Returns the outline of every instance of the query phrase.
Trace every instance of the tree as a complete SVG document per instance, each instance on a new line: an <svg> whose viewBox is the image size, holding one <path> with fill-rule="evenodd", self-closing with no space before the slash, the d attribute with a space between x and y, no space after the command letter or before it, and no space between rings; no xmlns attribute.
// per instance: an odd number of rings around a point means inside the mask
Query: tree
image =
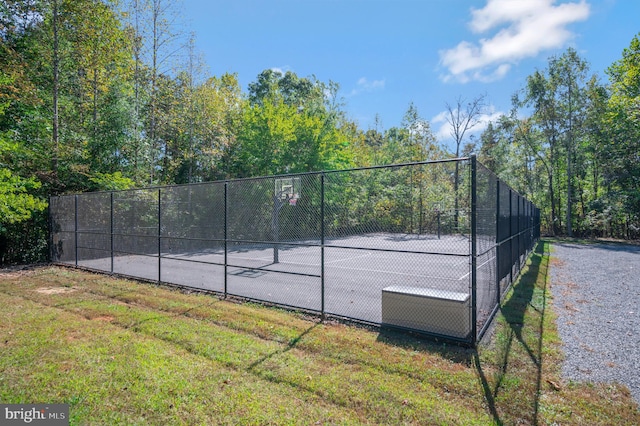
<svg viewBox="0 0 640 426"><path fill-rule="evenodd" d="M201 125L197 127L194 160L198 165L197 174L199 180L227 179L233 177L238 167L239 156L242 151L239 140L244 111L247 106L242 96L237 74L225 74L220 77L212 77L197 88L196 99L196 110Z"/></svg>
<svg viewBox="0 0 640 426"><path fill-rule="evenodd" d="M626 210L631 218L637 225L640 218L640 195L638 189L640 185L640 33L631 40L629 47L623 50L621 59L613 63L607 70L610 82L610 93L605 118L610 144L604 154L607 172L607 180L612 190L621 197ZM628 236L630 226L626 226Z"/></svg>
<svg viewBox="0 0 640 426"><path fill-rule="evenodd" d="M83 0L73 3L72 19L73 31L72 37L74 62L81 78L79 82L82 92L83 114L87 116L87 128L91 132L94 143L98 137L98 131L100 115L101 99L110 89L116 80L122 88L126 79L126 73L132 68L130 40L113 8L107 3Z"/></svg>
<svg viewBox="0 0 640 426"><path fill-rule="evenodd" d="M127 20L127 32L129 36L131 49L134 65L131 76L133 83L133 120L132 136L128 145L129 157L137 181L149 180L143 178L151 167L147 163L152 163L151 154L151 147L149 141L145 136L142 113L143 106L149 101L145 89L146 85L143 58L143 45L146 38L143 28L143 18L146 0L129 0L126 11L121 12Z"/></svg>
<svg viewBox="0 0 640 426"><path fill-rule="evenodd" d="M282 72L270 69L266 69L259 74L256 80L248 85L248 99L251 105L264 105L265 102L271 100L276 96L280 97L285 105L293 106L301 111L306 110L315 113L325 110L326 104L325 92L332 92L332 82L328 86L323 83L318 81L315 77L305 78L307 77L300 78L294 73L288 70L284 75Z"/></svg>
<svg viewBox="0 0 640 426"><path fill-rule="evenodd" d="M575 146L578 140L584 137L584 118L587 105L586 87L588 64L572 49L568 49L562 56L550 58L547 70L537 71L528 78L523 101L514 96L514 107L526 107L534 109L531 119L533 134L537 134L534 129L539 129L539 135L544 138L543 145L540 149L548 150L546 157L549 163L548 172L548 188L551 200L551 220L554 235L559 233L562 227L560 212L561 198L559 188L564 185L567 193L566 216L566 233L572 235L573 208L572 201L574 196L572 189L574 182L573 169ZM562 174L566 176L564 182L559 181ZM529 144L534 143L529 138Z"/></svg>
<svg viewBox="0 0 640 426"><path fill-rule="evenodd" d="M574 49L570 48L561 56L552 58L549 62L549 77L553 87L557 92L560 117L563 132L566 155L566 180L567 198L566 217L567 235L572 236L572 204L573 168L576 139L580 137L583 127L586 105L585 88L588 65L577 53Z"/></svg>
<svg viewBox="0 0 640 426"><path fill-rule="evenodd" d="M6 135L0 132L0 265L4 264L8 240L14 240L18 236L10 231L10 226L29 220L36 214L43 211L48 204L36 194L42 184L33 177L28 178L21 176L9 168L11 164L7 159L21 154L21 147L16 142L12 142ZM12 79L0 70L0 87L12 84ZM0 102L0 117L2 117L10 102L10 101Z"/></svg>
<svg viewBox="0 0 640 426"><path fill-rule="evenodd" d="M402 128L406 130L407 134L406 142L411 151L410 158L406 159L409 161L421 161L438 158L441 152L436 143L436 139L432 132L428 121L420 117L417 108L413 102L411 102L405 114L401 123Z"/></svg>
<svg viewBox="0 0 640 426"><path fill-rule="evenodd" d="M77 148L77 155L81 158L72 160L77 165L76 170L87 177L83 185L92 186L92 177L113 175L119 171L128 171L128 159L124 156L127 152L126 146L132 125L131 96L132 85L129 76L133 65L131 56L132 46L112 3L92 0L78 0L67 6L67 26L69 33L71 62L76 72L69 78L73 85L74 96L70 96L77 118L74 122L67 118L68 123L75 123L74 131L82 136Z"/></svg>
<svg viewBox="0 0 640 426"><path fill-rule="evenodd" d="M454 107L448 103L445 104L447 112L447 121L450 127L450 133L455 143L456 148L455 155L457 159L460 155L460 149L466 134L480 123L486 107L486 95L482 94L469 101L459 96ZM455 203L455 216L454 220L456 228L458 225L458 207L459 167L459 162L456 163L454 179Z"/></svg>
<svg viewBox="0 0 640 426"><path fill-rule="evenodd" d="M159 181L158 171L162 168L162 153L166 151L165 140L159 138L159 124L164 118L158 116L159 104L166 101L159 98L159 93L167 87L161 89L160 85L167 84L172 75L174 63L184 49L178 5L176 1L162 0L130 0L130 5L127 13L130 24L130 37L132 37L134 62L134 84L136 119L136 126L138 117L142 128L135 129L135 136L138 147L136 161L146 163L148 182Z"/></svg>
<svg viewBox="0 0 640 426"><path fill-rule="evenodd" d="M58 0L52 0L52 7L53 11L51 19L52 24L53 42L52 60L53 66L53 74L52 97L53 101L52 122L52 138L53 146L52 167L54 175L56 175L58 170L59 144L59 113L58 109L59 93L59 70L60 58L59 39L60 35L58 30L59 22L59 4Z"/></svg>
<svg viewBox="0 0 640 426"><path fill-rule="evenodd" d="M343 168L353 164L353 153L350 147L350 140L355 134L339 108L340 102L337 97L338 85L332 82L326 83L318 81L315 77L301 78L291 72L283 73L273 70L265 70L258 76L256 81L249 84L248 105L243 111L242 128L239 134L238 149L234 162L234 175L242 177L259 174L289 173L325 169Z"/></svg>
<svg viewBox="0 0 640 426"><path fill-rule="evenodd" d="M504 162L503 156L501 152L499 152L500 140L499 132L490 121L480 137L480 151L478 155L478 160L488 168L497 174L499 174L499 168Z"/></svg>
<svg viewBox="0 0 640 426"><path fill-rule="evenodd" d="M468 101L464 98L458 97L454 106L448 103L445 104L447 112L447 122L450 127L450 133L455 142L456 148L455 154L456 158L460 156L460 149L467 133L480 124L481 120L486 108L486 94L482 94Z"/></svg>
<svg viewBox="0 0 640 426"><path fill-rule="evenodd" d="M14 20L28 19L29 25L13 26L15 31L5 33L7 51L11 51L10 62L20 62L23 68L16 80L28 94L10 105L7 111L7 120L1 124L4 131L9 129L20 135L19 142L32 157L25 165L53 192L88 189L89 178L94 170L104 172L94 157L103 159L108 156L101 151L106 150L112 154L123 150L113 149L113 144L97 132L102 128L101 114L116 104L115 97L127 97L126 71L129 48L118 18L109 2L90 0L57 0L49 2L24 2L22 6L11 9L22 14Z"/></svg>

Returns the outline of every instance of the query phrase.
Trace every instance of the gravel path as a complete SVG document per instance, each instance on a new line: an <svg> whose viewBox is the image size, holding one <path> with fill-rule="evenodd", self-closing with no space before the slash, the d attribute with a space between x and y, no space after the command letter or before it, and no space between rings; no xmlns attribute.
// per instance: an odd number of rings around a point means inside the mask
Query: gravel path
<svg viewBox="0 0 640 426"><path fill-rule="evenodd" d="M565 378L578 381L607 382L615 381L627 385L636 401L640 402L640 246L609 244L590 245L566 243L553 243L552 248L551 288L554 308L558 315L557 323L566 356L562 371Z"/></svg>

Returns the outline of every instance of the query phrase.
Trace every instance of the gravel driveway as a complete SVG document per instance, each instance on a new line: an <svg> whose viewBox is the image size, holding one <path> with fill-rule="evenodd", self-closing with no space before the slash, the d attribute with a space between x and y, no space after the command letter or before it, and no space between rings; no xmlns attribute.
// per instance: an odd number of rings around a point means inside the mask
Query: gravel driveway
<svg viewBox="0 0 640 426"><path fill-rule="evenodd" d="M551 289L554 308L558 315L557 323L566 356L562 371L565 378L578 381L607 382L615 381L627 385L636 401L640 402L640 246L612 244L594 244L552 243Z"/></svg>

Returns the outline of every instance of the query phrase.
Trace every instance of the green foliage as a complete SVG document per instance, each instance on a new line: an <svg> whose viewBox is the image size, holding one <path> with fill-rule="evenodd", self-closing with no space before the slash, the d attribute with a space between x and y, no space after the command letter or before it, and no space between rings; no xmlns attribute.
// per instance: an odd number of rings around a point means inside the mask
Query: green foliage
<svg viewBox="0 0 640 426"><path fill-rule="evenodd" d="M640 184L640 162L639 158L640 122L637 111L639 87L638 59L640 46L636 36L629 49L623 51L623 58L610 67L611 86L605 88L595 75L587 78L588 64L571 48L562 55L550 58L548 68L542 71L538 70L528 77L526 86L513 99L514 111L491 125L482 133L479 158L515 189L536 203L541 209L541 217L544 231L552 234L569 233L586 236L610 236L633 238L637 236L640 223L637 189ZM526 107L531 115L523 116L521 109Z"/></svg>
<svg viewBox="0 0 640 426"><path fill-rule="evenodd" d="M39 189L41 184L34 179L25 179L15 175L8 169L0 167L0 232L5 231L6 224L13 224L30 219L35 212L44 210L48 206L46 202L31 194Z"/></svg>
<svg viewBox="0 0 640 426"><path fill-rule="evenodd" d="M24 178L14 173L8 168L0 167L0 265L16 263L41 261L45 258L48 238L48 230L45 211L47 204L39 194L41 183L34 178ZM6 144L0 136L0 159L3 149L15 144Z"/></svg>
<svg viewBox="0 0 640 426"><path fill-rule="evenodd" d="M19 174L25 172L25 168L20 166L22 160L30 158L29 151L12 137L12 132L0 131L0 265L17 262L41 260L46 252L47 238L46 214L42 214L48 205L41 197L41 182L33 177L25 178ZM0 71L0 92L6 95L0 99L7 99L0 103L0 123L5 120L7 111L12 111L12 103L16 101L16 97L11 95L16 89L17 76Z"/></svg>
<svg viewBox="0 0 640 426"><path fill-rule="evenodd" d="M6 134L0 133L0 235L7 231L6 226L22 222L31 218L35 212L44 210L47 204L36 195L42 184L34 178L24 178L12 171L9 167L12 157L20 151L20 147L18 143L9 139ZM0 71L0 87L6 87L13 82L11 78ZM5 101L0 104L0 116L1 118L11 102Z"/></svg>
<svg viewBox="0 0 640 426"><path fill-rule="evenodd" d="M314 99L300 100L301 93L295 96L290 93L284 94L272 91L257 103L250 105L244 110L241 129L238 136L238 143L242 148L234 162L234 176L240 177L300 172L327 169L336 169L348 167L354 164L349 151L349 144L345 142L347 138L342 129L336 126L329 111L323 107L307 108L300 106L312 104ZM297 105L290 103L294 98L302 102Z"/></svg>
<svg viewBox="0 0 640 426"><path fill-rule="evenodd" d="M113 173L103 173L97 172L91 177L89 179L95 186L92 190L111 190L109 191L118 190L123 190L132 188L135 186L135 182L131 179L123 176L121 172L118 171Z"/></svg>
<svg viewBox="0 0 640 426"><path fill-rule="evenodd" d="M607 70L611 83L611 94L609 98L607 112L604 118L605 125L608 130L609 142L606 152L602 152L607 169L605 181L610 184L614 185L624 200L626 208L636 221L640 221L640 197L637 192L640 187L640 40L640 34L634 37L628 48L624 49L621 59L617 61Z"/></svg>

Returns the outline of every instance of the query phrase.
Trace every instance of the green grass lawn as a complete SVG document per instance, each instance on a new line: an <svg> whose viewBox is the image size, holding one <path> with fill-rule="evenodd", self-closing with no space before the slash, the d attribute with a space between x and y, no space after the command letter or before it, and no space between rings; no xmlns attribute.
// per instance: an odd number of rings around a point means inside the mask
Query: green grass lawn
<svg viewBox="0 0 640 426"><path fill-rule="evenodd" d="M329 322L278 309L221 300L211 295L189 294L171 289L58 267L47 267L0 273L0 403L70 403L71 424L189 424L421 424L425 425L554 424L640 424L640 412L625 388L615 385L564 383L560 377L561 349L547 292L548 243L540 243L521 279L506 299L492 338L477 351L441 344L430 343L409 336Z"/></svg>

